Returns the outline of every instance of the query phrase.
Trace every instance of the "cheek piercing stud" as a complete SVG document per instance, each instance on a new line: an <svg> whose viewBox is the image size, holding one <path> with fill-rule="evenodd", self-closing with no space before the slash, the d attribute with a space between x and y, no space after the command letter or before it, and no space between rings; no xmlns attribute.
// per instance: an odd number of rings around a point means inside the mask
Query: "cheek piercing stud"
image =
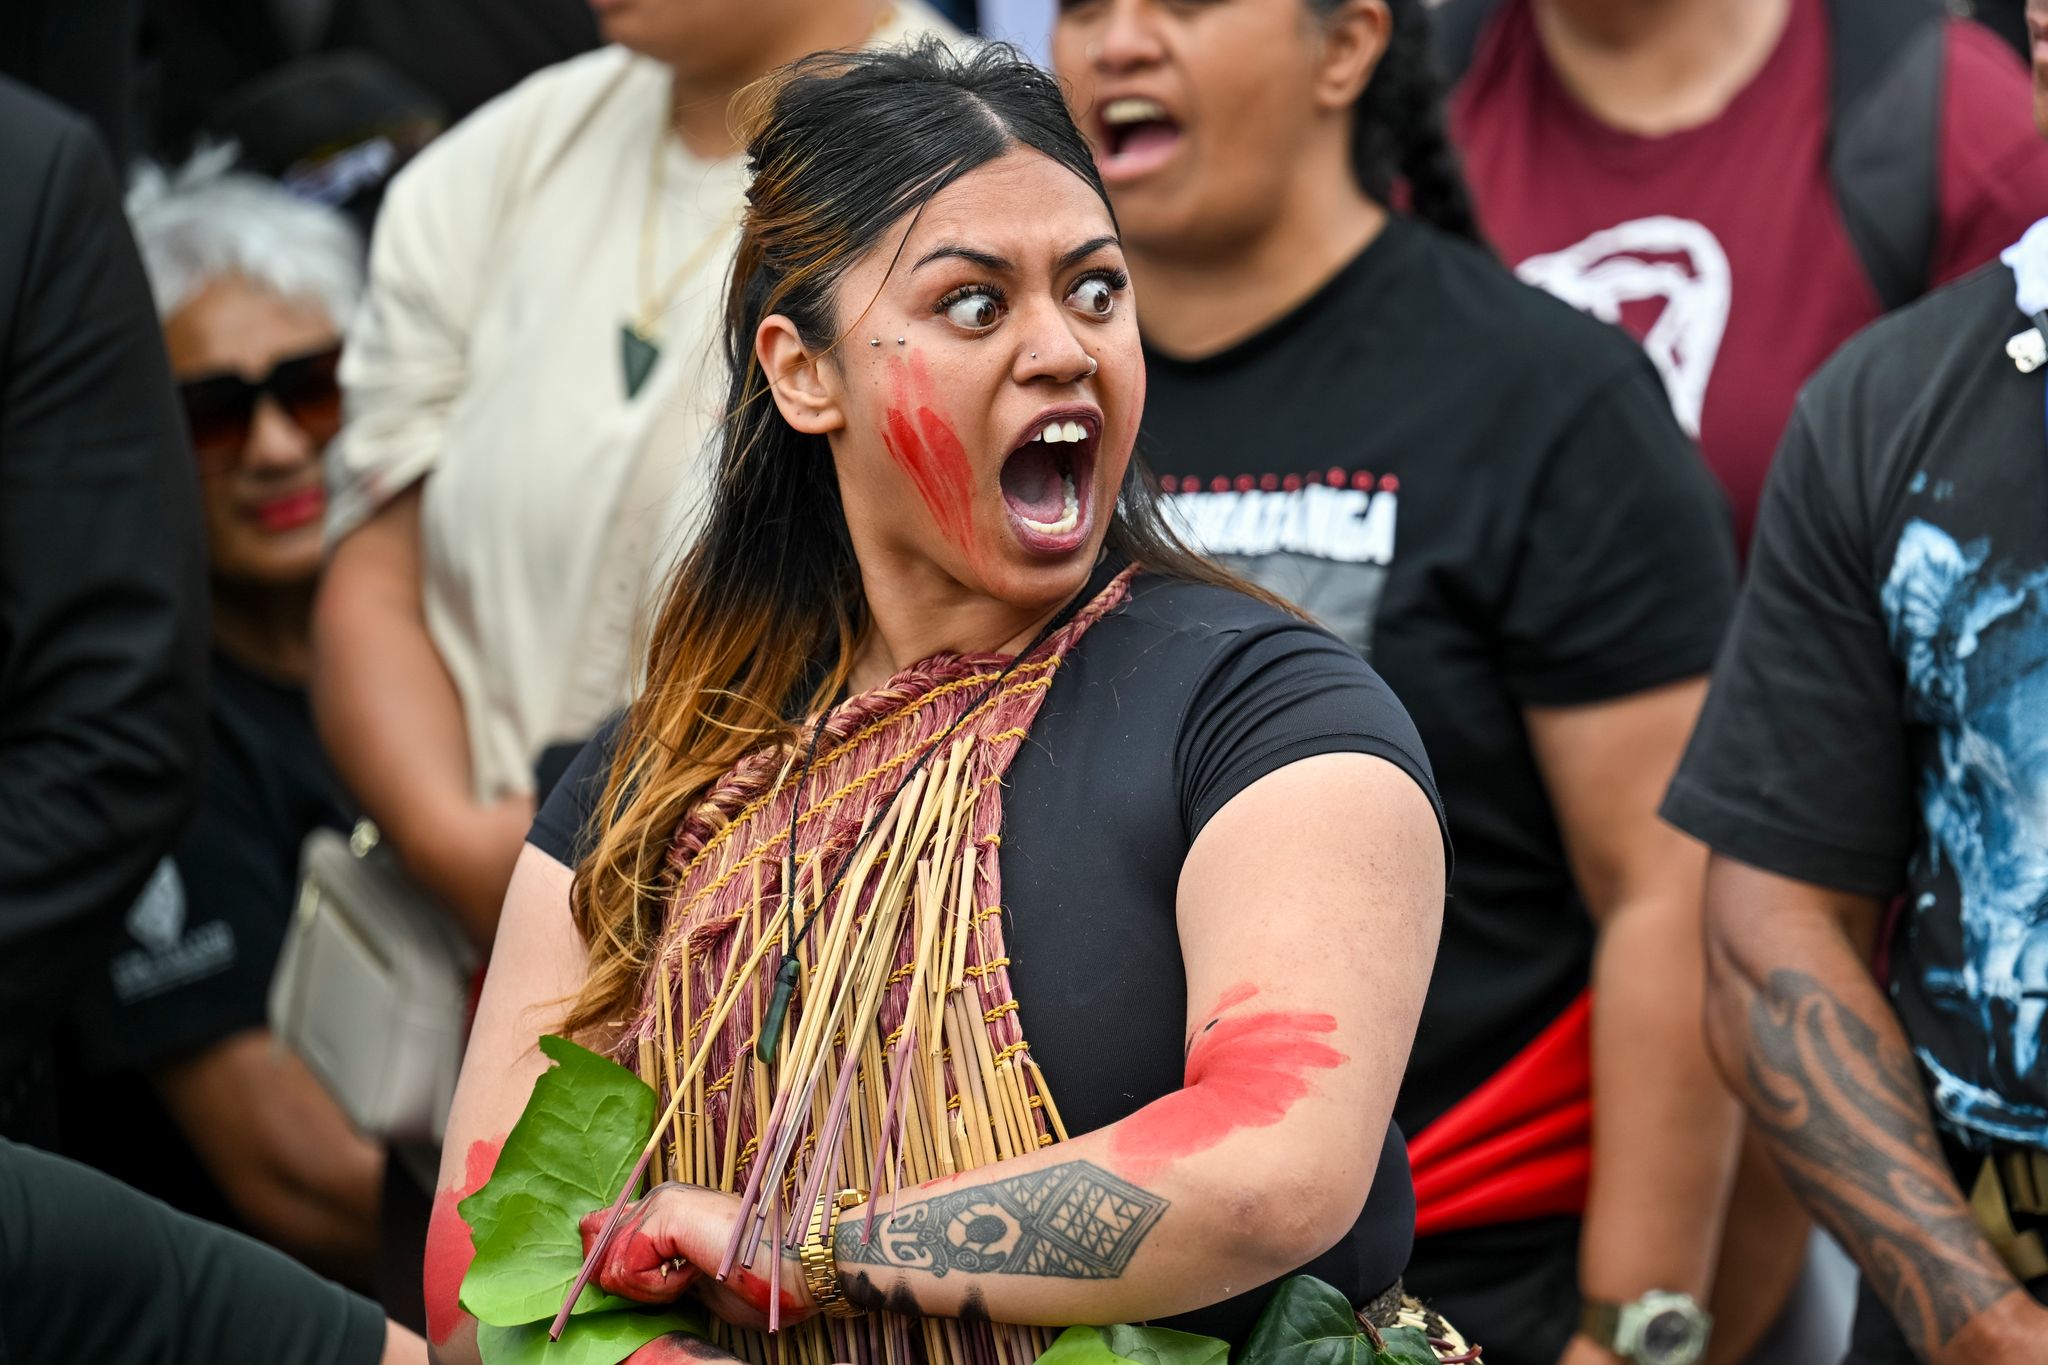
<svg viewBox="0 0 2048 1365"><path fill-rule="evenodd" d="M869 343L872 348L879 348L881 344L880 338L871 338Z"/></svg>
<svg viewBox="0 0 2048 1365"><path fill-rule="evenodd" d="M906 339L903 337L899 337L897 340L897 344L900 346L904 345Z"/></svg>

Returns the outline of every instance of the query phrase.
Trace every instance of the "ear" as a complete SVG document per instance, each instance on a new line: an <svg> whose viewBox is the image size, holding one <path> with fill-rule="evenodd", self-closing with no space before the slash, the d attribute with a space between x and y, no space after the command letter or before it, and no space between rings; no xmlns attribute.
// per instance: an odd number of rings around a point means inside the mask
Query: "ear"
<svg viewBox="0 0 2048 1365"><path fill-rule="evenodd" d="M823 435L846 427L839 376L822 354L812 352L803 341L793 321L778 313L764 319L757 329L755 340L756 356L768 378L775 403L787 423L802 434Z"/></svg>
<svg viewBox="0 0 2048 1365"><path fill-rule="evenodd" d="M1360 99L1388 48L1392 34L1392 15L1386 0L1348 0L1322 21L1322 46L1312 84L1317 103L1327 110L1347 110Z"/></svg>

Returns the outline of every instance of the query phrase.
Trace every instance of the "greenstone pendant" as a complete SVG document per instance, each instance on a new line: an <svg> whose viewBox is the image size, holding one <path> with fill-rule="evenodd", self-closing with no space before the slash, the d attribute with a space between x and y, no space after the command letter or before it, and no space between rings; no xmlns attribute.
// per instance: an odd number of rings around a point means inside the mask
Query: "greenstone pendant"
<svg viewBox="0 0 2048 1365"><path fill-rule="evenodd" d="M630 399L636 397L658 360L660 354L659 347L629 322L621 326L621 357L626 397Z"/></svg>

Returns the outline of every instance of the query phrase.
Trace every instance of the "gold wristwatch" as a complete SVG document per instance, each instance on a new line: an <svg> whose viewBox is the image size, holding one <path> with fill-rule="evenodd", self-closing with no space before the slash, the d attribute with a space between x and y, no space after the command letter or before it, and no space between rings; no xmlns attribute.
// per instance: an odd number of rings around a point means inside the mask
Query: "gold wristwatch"
<svg viewBox="0 0 2048 1365"><path fill-rule="evenodd" d="M832 1196L822 1196L813 1210L808 1237L798 1252L805 1284L817 1309L829 1316L847 1318L860 1316L864 1311L847 1301L840 1285L833 1242L839 1219L843 1213L865 1202L866 1196L857 1189L842 1189Z"/></svg>

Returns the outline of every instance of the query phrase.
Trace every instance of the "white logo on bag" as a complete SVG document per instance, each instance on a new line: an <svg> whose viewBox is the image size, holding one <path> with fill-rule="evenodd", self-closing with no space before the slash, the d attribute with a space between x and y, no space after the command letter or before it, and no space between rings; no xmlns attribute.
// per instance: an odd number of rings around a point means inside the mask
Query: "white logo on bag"
<svg viewBox="0 0 2048 1365"><path fill-rule="evenodd" d="M1660 302L1663 306L1641 341L1663 378L1675 412L1689 433L1698 437L1707 388L1730 313L1733 280L1727 255L1712 232L1697 221L1658 215L1629 221L1589 236L1574 246L1528 258L1515 269L1519 278L1608 323L1622 325L1625 305Z"/></svg>
<svg viewBox="0 0 2048 1365"><path fill-rule="evenodd" d="M126 929L143 948L126 952L113 959L110 970L116 996L125 1003L159 994L174 987L216 973L234 961L234 939L231 927L221 920L203 925L188 935L184 932L187 896L173 859L163 859L126 917Z"/></svg>

